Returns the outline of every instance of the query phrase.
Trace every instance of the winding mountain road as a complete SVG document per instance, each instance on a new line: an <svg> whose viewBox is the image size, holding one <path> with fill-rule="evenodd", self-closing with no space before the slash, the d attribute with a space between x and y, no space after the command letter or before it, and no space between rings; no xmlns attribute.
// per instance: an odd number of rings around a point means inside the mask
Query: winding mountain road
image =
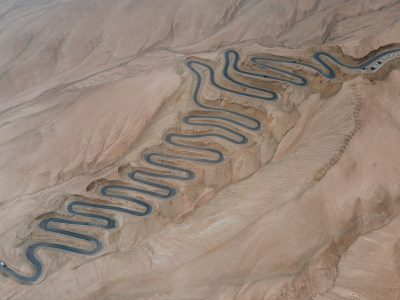
<svg viewBox="0 0 400 300"><path fill-rule="evenodd" d="M213 111L221 114L217 116L203 114L187 115L182 118L183 123L193 126L214 127L227 134L215 133L187 134L170 133L164 136L165 143L198 153L198 155L172 155L152 152L143 154L143 158L155 171L136 170L129 173L128 177L135 182L147 185L150 189L121 185L106 185L101 188L100 194L107 197L116 198L134 203L142 209L138 210L125 209L118 206L96 204L79 201L74 201L67 204L66 209L70 214L89 218L100 222L89 221L85 222L60 218L48 218L40 222L39 226L43 230L79 239L94 244L89 250L58 243L40 242L29 245L26 251L26 257L32 265L34 270L33 275L24 275L14 270L4 262L0 260L0 270L5 274L14 278L22 283L33 283L39 280L43 272L43 266L36 254L36 249L44 247L62 250L87 255L94 255L102 249L102 242L95 237L54 227L58 224L97 227L105 229L111 229L117 227L117 222L113 219L100 214L90 213L81 208L91 208L101 211L113 211L140 217L148 215L153 211L150 203L124 195L122 191L129 191L161 198L172 198L179 192L172 186L153 182L147 178L170 180L179 180L188 181L196 177L193 171L175 165L175 161L189 161L213 164L217 164L226 159L223 153L216 149L196 146L190 143L195 140L208 137L225 140L238 145L248 143L248 137L239 130L257 131L261 130L261 123L256 119L247 115L220 107L207 105L200 102L199 95L202 84L202 73L207 73L213 86L223 91L262 101L275 101L279 99L278 94L274 91L257 87L234 79L230 74L231 70L244 76L284 82L299 86L306 86L308 82L307 78L269 64L294 64L306 67L329 79L337 77L334 71L328 64L328 60L343 68L356 70L366 68L377 61L383 56L394 53L400 53L400 49L393 49L381 53L359 65L347 65L326 52L315 52L312 57L321 68L314 65L294 60L259 57L253 57L249 60L259 67L281 73L283 77L251 72L241 69L238 65L240 59L238 53L234 50L226 50L225 55L225 63L223 69L223 76L234 86L241 87L242 90L229 88L216 81L213 67L203 62L195 60L189 60L185 63L195 76L196 84L192 99L197 106L205 111ZM232 128L221 125L229 123ZM160 192L154 192L154 187ZM156 170L165 170L162 173Z"/></svg>

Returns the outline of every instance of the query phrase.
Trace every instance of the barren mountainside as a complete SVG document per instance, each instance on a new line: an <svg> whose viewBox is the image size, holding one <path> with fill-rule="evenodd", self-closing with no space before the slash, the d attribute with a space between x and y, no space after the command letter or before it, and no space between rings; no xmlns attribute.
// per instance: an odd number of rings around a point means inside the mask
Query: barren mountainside
<svg viewBox="0 0 400 300"><path fill-rule="evenodd" d="M355 299L400 299L400 101L400 1L296 0L199 1L7 0L0 2L0 288L2 299Z"/></svg>

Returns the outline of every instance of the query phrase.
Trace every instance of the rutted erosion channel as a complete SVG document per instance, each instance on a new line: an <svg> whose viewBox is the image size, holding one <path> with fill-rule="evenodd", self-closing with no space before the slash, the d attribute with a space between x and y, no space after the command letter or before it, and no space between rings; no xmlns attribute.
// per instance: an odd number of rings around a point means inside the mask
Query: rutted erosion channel
<svg viewBox="0 0 400 300"><path fill-rule="evenodd" d="M0 268L3 275L11 277L22 283L34 283L45 278L46 266L37 253L39 248L49 248L94 257L103 255L107 250L107 243L113 243L112 234L108 236L107 231L116 232L125 218L148 220L154 215L160 216L160 224L150 226L138 236L143 240L160 231L167 222L183 222L203 203L211 199L222 189L250 176L279 156L285 155L285 150L278 151L281 143L298 124L300 117L298 106L314 94L320 93L321 98L327 98L340 90L343 82L360 75L362 70L369 70L385 57L389 55L396 59L400 52L397 47L389 46L358 60L344 56L338 48L331 48L323 52L310 50L311 59L296 59L261 53L242 58L238 50L226 50L216 62L198 58L187 58L184 64L187 78L180 90L166 103L174 112L185 111L173 127L163 132L163 143L139 150L140 154L131 163L120 165L118 169L119 178L96 180L87 186L87 195L65 195L59 199L59 210L40 215L32 223L33 234L19 246L25 249L25 255L13 260L2 256ZM339 134L340 138L333 149L334 155L313 174L314 180L320 180L329 168L337 161L351 137L358 128L357 113L360 108L360 101L355 90L353 99L348 99L351 118ZM21 265L26 264L26 259L30 263L28 271L18 271ZM387 71L392 67L390 63L381 68ZM327 103L321 102L318 109L322 110ZM285 145L288 154L292 145ZM303 138L301 134L291 144Z"/></svg>

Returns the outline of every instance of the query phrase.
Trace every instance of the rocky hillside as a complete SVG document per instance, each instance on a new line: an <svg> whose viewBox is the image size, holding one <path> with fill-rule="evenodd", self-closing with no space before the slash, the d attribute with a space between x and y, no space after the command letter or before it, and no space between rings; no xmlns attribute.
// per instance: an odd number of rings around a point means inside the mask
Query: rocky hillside
<svg viewBox="0 0 400 300"><path fill-rule="evenodd" d="M8 0L0 2L0 225L0 290L4 299L383 299L399 299L400 295L400 158L400 88L398 84L400 77L400 1L292 0L203 1Z"/></svg>

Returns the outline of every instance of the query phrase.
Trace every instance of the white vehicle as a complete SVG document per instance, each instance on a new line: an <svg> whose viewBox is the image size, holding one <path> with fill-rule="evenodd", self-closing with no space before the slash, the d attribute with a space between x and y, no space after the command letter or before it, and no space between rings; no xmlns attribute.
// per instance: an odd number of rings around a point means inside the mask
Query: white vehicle
<svg viewBox="0 0 400 300"><path fill-rule="evenodd" d="M0 265L3 267L5 267L6 266L3 261L0 261Z"/></svg>

